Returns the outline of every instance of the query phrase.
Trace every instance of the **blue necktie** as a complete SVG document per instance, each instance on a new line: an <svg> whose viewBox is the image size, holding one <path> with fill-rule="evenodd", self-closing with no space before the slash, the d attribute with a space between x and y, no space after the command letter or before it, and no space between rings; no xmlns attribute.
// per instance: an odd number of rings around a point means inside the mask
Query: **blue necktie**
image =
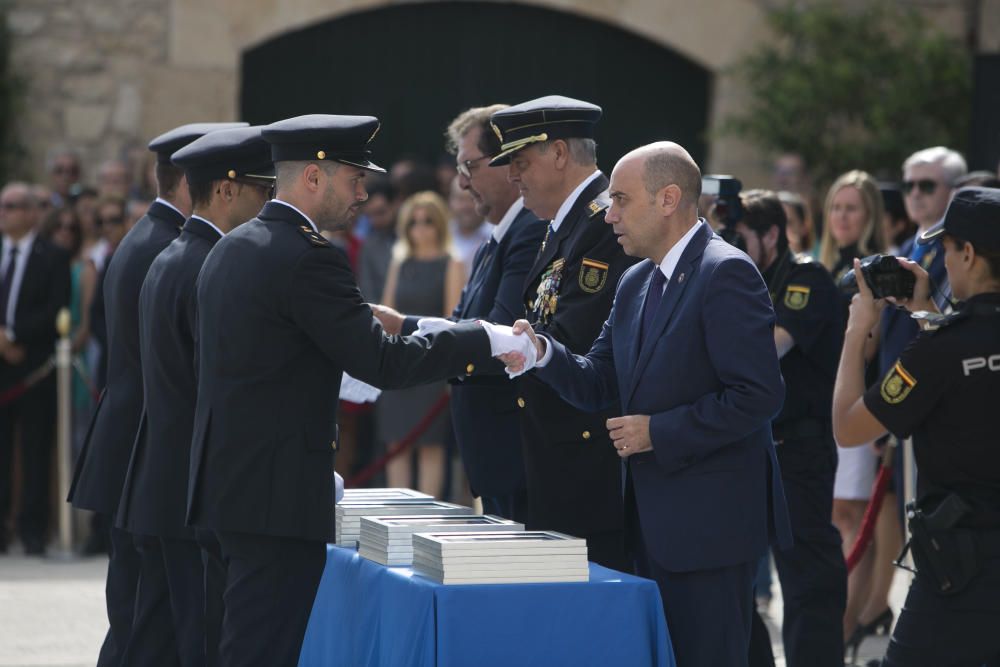
<svg viewBox="0 0 1000 667"><path fill-rule="evenodd" d="M640 337L640 344L645 341L648 333L654 321L663 296L663 289L666 282L666 277L660 267L656 267L654 271L644 307L642 325Z"/></svg>

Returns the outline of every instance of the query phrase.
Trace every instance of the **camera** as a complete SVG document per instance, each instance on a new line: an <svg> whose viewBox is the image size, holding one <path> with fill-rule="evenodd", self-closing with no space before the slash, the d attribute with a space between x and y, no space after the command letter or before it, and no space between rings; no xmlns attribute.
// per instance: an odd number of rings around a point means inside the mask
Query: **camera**
<svg viewBox="0 0 1000 667"><path fill-rule="evenodd" d="M896 257L889 255L877 254L863 258L860 262L860 270L865 281L876 299L891 297L910 299L914 294L915 275L900 265ZM845 274L839 281L839 286L842 291L853 294L858 291L857 278L853 269Z"/></svg>
<svg viewBox="0 0 1000 667"><path fill-rule="evenodd" d="M713 202L708 215L717 234L724 240L742 251L746 252L746 246L742 236L735 231L734 227L743 217L743 210L740 198L742 184L740 180L732 176L726 175L707 175L702 177L702 196L713 197Z"/></svg>

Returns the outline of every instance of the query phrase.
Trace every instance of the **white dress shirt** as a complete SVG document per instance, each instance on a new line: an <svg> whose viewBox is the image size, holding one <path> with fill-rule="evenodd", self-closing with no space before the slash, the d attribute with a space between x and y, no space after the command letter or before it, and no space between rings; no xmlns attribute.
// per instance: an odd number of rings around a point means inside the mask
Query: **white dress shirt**
<svg viewBox="0 0 1000 667"><path fill-rule="evenodd" d="M225 233L213 223L207 219L194 213L191 217L192 219L196 219L208 225L218 233L220 237L225 236Z"/></svg>
<svg viewBox="0 0 1000 667"><path fill-rule="evenodd" d="M156 197L154 201L165 206L170 208L179 214L183 218L188 217L183 213L174 205L168 201L160 197Z"/></svg>
<svg viewBox="0 0 1000 667"><path fill-rule="evenodd" d="M7 338L11 341L15 341L14 330L15 316L21 284L23 280L24 273L36 236L36 231L31 231L15 243L7 234L3 238L3 255L0 259L0 279L6 275L11 258L12 249L17 246L17 255L8 298L6 317L6 330Z"/></svg>
<svg viewBox="0 0 1000 667"><path fill-rule="evenodd" d="M581 182L561 205L551 223L552 233L556 232L564 219L582 192L587 187L597 178L602 175L600 170L595 170L595 172Z"/></svg>
<svg viewBox="0 0 1000 667"><path fill-rule="evenodd" d="M499 244L502 240L504 236L524 207L523 198L518 198L509 208L502 218L494 227L492 231L493 239Z"/></svg>
<svg viewBox="0 0 1000 667"><path fill-rule="evenodd" d="M298 213L307 220L307 221L316 233L319 235L320 231L317 226L312 220L309 216L293 205L285 201L280 199L275 198L270 201L286 206L290 208Z"/></svg>
<svg viewBox="0 0 1000 667"><path fill-rule="evenodd" d="M664 285L664 292L674 272L681 256L691 240L704 223L699 219L685 234L666 254L659 264L658 269L663 273L666 278ZM538 367L542 367L546 366L552 356L552 347L543 335L539 337L544 341L545 352L535 365ZM664 295L661 291L660 298Z"/></svg>

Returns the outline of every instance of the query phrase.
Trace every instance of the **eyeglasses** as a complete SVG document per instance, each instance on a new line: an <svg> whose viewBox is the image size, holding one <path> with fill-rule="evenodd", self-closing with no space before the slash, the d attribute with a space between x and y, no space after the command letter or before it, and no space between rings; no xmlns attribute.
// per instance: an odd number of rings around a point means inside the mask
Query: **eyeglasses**
<svg viewBox="0 0 1000 667"><path fill-rule="evenodd" d="M904 181L902 184L902 189L905 194L909 194L915 186L921 194L929 195L935 192L940 182L930 179L919 179L912 181Z"/></svg>
<svg viewBox="0 0 1000 667"><path fill-rule="evenodd" d="M477 158L457 162L456 168L459 174L466 178L471 178L472 167L477 163L490 157L490 156L484 155Z"/></svg>

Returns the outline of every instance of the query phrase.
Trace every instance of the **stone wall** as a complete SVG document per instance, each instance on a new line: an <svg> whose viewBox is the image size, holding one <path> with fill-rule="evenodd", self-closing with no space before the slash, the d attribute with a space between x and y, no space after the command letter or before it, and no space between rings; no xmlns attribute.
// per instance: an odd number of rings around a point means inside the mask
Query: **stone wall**
<svg viewBox="0 0 1000 667"><path fill-rule="evenodd" d="M19 169L25 177L44 178L44 157L54 146L71 145L83 154L86 181L91 182L102 159L143 154L148 139L178 124L203 120L234 120L237 113L240 53L246 49L278 35L354 11L394 4L393 0L11 0L12 66L27 84L16 134L28 154ZM746 94L726 71L746 50L767 37L762 14L769 0L520 0L554 9L579 13L639 33L694 60L716 74L710 125L739 109ZM968 8L978 6L983 47L1000 51L999 0L917 0L913 3L932 15L936 23L956 35L965 34L969 26ZM730 137L713 139L707 170L738 172L748 184L764 182L765 162L752 148Z"/></svg>

